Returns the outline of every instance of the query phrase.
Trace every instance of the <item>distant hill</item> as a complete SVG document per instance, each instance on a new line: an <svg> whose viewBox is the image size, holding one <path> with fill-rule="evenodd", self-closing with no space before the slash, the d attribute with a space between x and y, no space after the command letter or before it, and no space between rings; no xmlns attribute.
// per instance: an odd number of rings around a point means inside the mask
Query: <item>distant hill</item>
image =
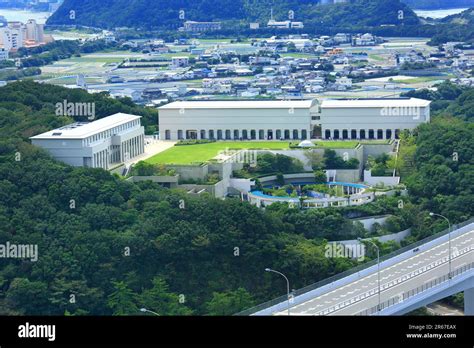
<svg viewBox="0 0 474 348"><path fill-rule="evenodd" d="M399 18L399 11L403 11L403 25L410 25L418 24L419 20L415 13L406 5L398 0L352 0L348 3L327 5L321 6L316 0L133 0L65 0L63 4L48 20L47 25L77 25L104 28L124 27L150 29L167 28L174 29L182 25L185 20L206 21L223 21L227 25L247 27L249 22L257 21L264 25L270 19L270 8L273 8L274 18L279 21L288 19L289 10L294 12L294 21L303 21L306 26L343 27L360 27L401 24ZM184 11L184 19L180 18L180 11ZM76 16L69 16L72 12Z"/></svg>
<svg viewBox="0 0 474 348"><path fill-rule="evenodd" d="M401 0L406 4L415 9L439 9L460 8L464 8L474 7L474 0Z"/></svg>
<svg viewBox="0 0 474 348"><path fill-rule="evenodd" d="M471 8L460 13L446 17L441 20L444 23L456 24L467 25L471 26L472 24L474 27L474 8Z"/></svg>
<svg viewBox="0 0 474 348"><path fill-rule="evenodd" d="M461 41L474 44L474 8L466 10L461 13L449 16L439 20L437 25L438 31L432 38L430 43L436 45L450 41Z"/></svg>

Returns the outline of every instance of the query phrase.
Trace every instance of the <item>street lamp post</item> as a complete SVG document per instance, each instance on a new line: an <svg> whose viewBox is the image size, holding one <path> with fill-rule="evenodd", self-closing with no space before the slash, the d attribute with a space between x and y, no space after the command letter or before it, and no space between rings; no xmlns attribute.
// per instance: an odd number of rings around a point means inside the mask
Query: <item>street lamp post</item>
<svg viewBox="0 0 474 348"><path fill-rule="evenodd" d="M287 283L287 310L289 316L290 314L290 286L288 278L282 273L271 269L270 268L266 268L265 271L268 272L272 272L280 275L285 278L285 279Z"/></svg>
<svg viewBox="0 0 474 348"><path fill-rule="evenodd" d="M444 219L448 222L448 255L449 271L448 278L450 279L452 278L452 274L451 272L452 268L451 261L452 261L451 256L451 224L448 218L440 214L435 214L437 213L430 212L429 215L432 216L436 216L440 217Z"/></svg>
<svg viewBox="0 0 474 348"><path fill-rule="evenodd" d="M149 310L145 308L140 308L140 311L144 313L149 312L147 313L151 313L157 316L161 316L159 314L153 311Z"/></svg>
<svg viewBox="0 0 474 348"><path fill-rule="evenodd" d="M378 302L377 311L380 312L381 308L381 293L380 274L380 250L378 246L371 240L366 240L370 243L376 248L377 252L377 272L378 282L377 280L378 286ZM357 239L360 241L362 241L361 237Z"/></svg>

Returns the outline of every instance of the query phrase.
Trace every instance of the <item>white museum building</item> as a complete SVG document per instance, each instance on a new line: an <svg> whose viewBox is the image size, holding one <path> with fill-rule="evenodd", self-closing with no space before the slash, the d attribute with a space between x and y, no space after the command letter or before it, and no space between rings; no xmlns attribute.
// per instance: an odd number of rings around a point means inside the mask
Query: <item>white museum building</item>
<svg viewBox="0 0 474 348"><path fill-rule="evenodd" d="M312 115L317 116L317 100L281 101L181 101L170 103L159 108L159 118L160 140L199 139L236 140L240 139L263 140L296 139L306 139L310 137Z"/></svg>
<svg viewBox="0 0 474 348"><path fill-rule="evenodd" d="M120 113L119 113L87 123L78 122L31 137L32 144L45 149L56 159L73 166L79 166L108 169L132 159L144 153L144 127L141 126L141 116Z"/></svg>
<svg viewBox="0 0 474 348"><path fill-rule="evenodd" d="M382 98L378 99L352 99L324 100L321 104L315 99L311 100L233 101L179 101L170 103L159 108L160 140L203 139L230 140L301 140L319 137L326 139L389 139L398 137L399 131L415 129L418 124L430 122L430 101L413 98Z"/></svg>
<svg viewBox="0 0 474 348"><path fill-rule="evenodd" d="M389 139L398 138L398 134L404 130L412 130L422 123L426 123L430 121L430 101L414 98L382 98L378 99L352 99L324 100L321 105L321 114L320 121L322 139Z"/></svg>

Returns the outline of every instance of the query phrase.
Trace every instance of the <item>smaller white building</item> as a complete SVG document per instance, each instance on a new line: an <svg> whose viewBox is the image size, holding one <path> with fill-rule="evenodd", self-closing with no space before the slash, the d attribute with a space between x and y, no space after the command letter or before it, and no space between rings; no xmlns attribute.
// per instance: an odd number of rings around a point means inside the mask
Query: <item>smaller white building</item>
<svg viewBox="0 0 474 348"><path fill-rule="evenodd" d="M78 122L31 137L32 144L43 148L50 153L52 157L73 166L79 166L108 169L130 160L144 153L144 129L141 125L139 116L121 113L112 115L89 123L84 123Z"/></svg>

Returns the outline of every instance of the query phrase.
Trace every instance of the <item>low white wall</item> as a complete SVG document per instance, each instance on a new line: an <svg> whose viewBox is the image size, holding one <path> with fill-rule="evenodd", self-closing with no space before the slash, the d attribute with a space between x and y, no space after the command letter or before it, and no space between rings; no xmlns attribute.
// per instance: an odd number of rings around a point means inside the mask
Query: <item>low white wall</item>
<svg viewBox="0 0 474 348"><path fill-rule="evenodd" d="M393 241L399 243L411 234L411 228L408 229L400 232L382 236L367 238L361 239L364 240L368 240L375 239L382 243L387 243L385 242ZM357 240L345 240L343 241L332 241L327 243L331 243L342 244L349 248L362 243Z"/></svg>
<svg viewBox="0 0 474 348"><path fill-rule="evenodd" d="M400 181L400 177L376 177L371 175L371 171L369 170L364 170L364 182L372 186L374 186L378 184L383 184L386 186L394 186L398 185Z"/></svg>
<svg viewBox="0 0 474 348"><path fill-rule="evenodd" d="M169 169L173 169L179 174L180 174L181 179L186 180L192 179L193 180L204 180L209 171L208 166L209 165L167 165L166 167Z"/></svg>
<svg viewBox="0 0 474 348"><path fill-rule="evenodd" d="M337 182L356 183L360 182L360 173L358 169L335 169L337 170L332 170L337 174L335 174Z"/></svg>
<svg viewBox="0 0 474 348"><path fill-rule="evenodd" d="M369 156L377 157L382 154L386 153L391 154L394 149L394 144L364 144L363 146L362 144L363 150L363 162L366 163L368 159Z"/></svg>
<svg viewBox="0 0 474 348"><path fill-rule="evenodd" d="M387 242L388 241L394 241L398 243L400 243L400 242L411 234L411 228L410 228L403 231L396 233L388 235L383 235L385 236L378 237L378 240L383 243Z"/></svg>
<svg viewBox="0 0 474 348"><path fill-rule="evenodd" d="M235 178L231 178L229 181L230 187L232 187L242 192L248 193L251 189L251 186L255 184L255 181L249 179Z"/></svg>
<svg viewBox="0 0 474 348"><path fill-rule="evenodd" d="M362 223L362 224L366 230L370 230L375 223L384 224L387 219L391 215L387 215L383 216L376 216L364 218L362 218L350 219L354 222L357 222L355 221Z"/></svg>
<svg viewBox="0 0 474 348"><path fill-rule="evenodd" d="M179 179L179 175L174 175L176 176L132 176L127 179L127 181L137 182L142 181L151 181L157 183L169 183L171 187L176 187L178 183Z"/></svg>

